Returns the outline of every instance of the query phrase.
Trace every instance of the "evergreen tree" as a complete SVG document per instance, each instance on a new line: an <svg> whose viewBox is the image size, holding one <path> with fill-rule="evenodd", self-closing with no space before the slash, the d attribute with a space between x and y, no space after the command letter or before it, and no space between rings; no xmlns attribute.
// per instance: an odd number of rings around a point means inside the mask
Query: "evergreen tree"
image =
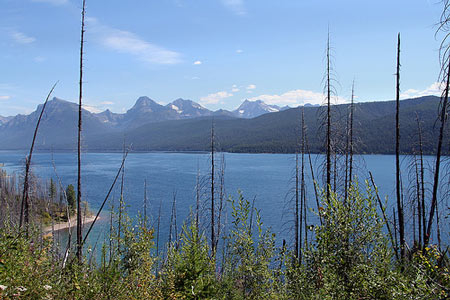
<svg viewBox="0 0 450 300"><path fill-rule="evenodd" d="M71 183L67 188L66 190L67 202L71 210L72 208L72 211L75 207L76 201L76 196L75 192L74 187Z"/></svg>

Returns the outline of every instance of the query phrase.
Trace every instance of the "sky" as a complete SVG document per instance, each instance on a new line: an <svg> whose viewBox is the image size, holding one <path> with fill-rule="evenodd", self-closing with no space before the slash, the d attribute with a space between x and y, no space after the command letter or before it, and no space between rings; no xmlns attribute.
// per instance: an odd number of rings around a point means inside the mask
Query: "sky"
<svg viewBox="0 0 450 300"><path fill-rule="evenodd" d="M94 112L109 109L114 112L123 113L133 105L138 97L147 96L159 103L166 104L178 98L191 99L210 109L236 109L244 99L254 100L260 99L269 104L296 106L306 103L323 104L324 77L326 68L326 50L328 31L330 38L336 104L348 101L351 95L352 82L355 81L355 94L358 101L391 100L395 98L395 79L397 34L401 33L401 82L402 98L407 98L439 93L439 46L442 35L435 35L442 7L439 0L381 0L373 1L351 0L129 0L87 0L83 99L86 108ZM52 96L74 102L78 102L80 24L82 0L0 0L0 116L31 113L43 101L54 83L59 82Z"/></svg>

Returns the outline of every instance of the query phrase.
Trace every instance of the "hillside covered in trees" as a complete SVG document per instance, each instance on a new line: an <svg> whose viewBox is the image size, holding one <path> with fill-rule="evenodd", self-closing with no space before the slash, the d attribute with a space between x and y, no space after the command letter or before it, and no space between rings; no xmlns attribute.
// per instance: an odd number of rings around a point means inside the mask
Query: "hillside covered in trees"
<svg viewBox="0 0 450 300"><path fill-rule="evenodd" d="M253 119L199 119L165 122L145 125L134 130L125 133L87 139L86 146L88 150L121 149L124 140L128 143L133 145L133 150L148 151L209 151L211 127L214 123L218 151L243 152L295 153L298 149L298 138L301 126L301 107L280 112L267 114ZM362 153L392 154L395 150L395 101L371 102L355 104L354 123L354 135L357 142L355 146L355 153ZM439 130L435 125L439 102L439 97L430 96L420 98L401 101L400 121L401 125L401 152L407 154L414 153L417 147L417 138L418 132L417 117L421 124L423 135L424 152L429 153L435 152L437 145L433 140ZM324 135L320 133L324 125L324 107L304 107L306 132L310 151L314 153L325 153ZM347 128L347 117L349 109L349 104L332 106L335 131L337 135L345 136Z"/></svg>
<svg viewBox="0 0 450 300"><path fill-rule="evenodd" d="M87 111L83 111L84 120L83 143L85 151L95 151L122 150L124 142L132 145L132 150L141 151L209 151L211 127L214 123L218 151L232 152L271 153L295 153L298 149L297 137L300 131L301 112L304 108L306 132L310 151L314 153L325 153L325 147L323 131L325 106L317 107L306 106L267 114L251 119L237 118L221 116L162 121L156 122L152 121L136 128L119 130L97 120L95 116ZM390 154L394 153L395 127L395 101L355 103L354 118L355 153L363 153ZM401 153L412 154L417 150L418 130L418 120L421 126L424 153L430 154L435 152L437 145L434 138L439 130L436 124L440 98L433 95L419 98L400 101ZM76 106L69 102L55 102L50 101L36 141L36 148L42 150L76 150ZM10 124L0 129L1 144L0 149L28 149L38 114L29 122L17 120L17 124ZM337 135L344 137L348 128L348 116L350 103L332 106L333 116L333 127ZM445 146L444 150L447 154L449 148ZM35 113L40 113L41 105Z"/></svg>

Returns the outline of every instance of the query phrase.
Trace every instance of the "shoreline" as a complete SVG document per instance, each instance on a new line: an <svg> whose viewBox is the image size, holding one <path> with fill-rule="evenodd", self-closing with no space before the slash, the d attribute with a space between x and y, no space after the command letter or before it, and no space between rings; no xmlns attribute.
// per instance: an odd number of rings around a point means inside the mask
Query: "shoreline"
<svg viewBox="0 0 450 300"><path fill-rule="evenodd" d="M76 227L76 216L70 219L70 224L69 226L69 221L63 222L59 222L54 224L54 228L52 229L52 225L46 226L43 230L43 232L44 236L51 235L52 231L52 230L55 232L71 228ZM93 223L95 219L95 215L91 216L84 217L83 223L83 227L87 224ZM99 217L96 219L98 220L101 218Z"/></svg>

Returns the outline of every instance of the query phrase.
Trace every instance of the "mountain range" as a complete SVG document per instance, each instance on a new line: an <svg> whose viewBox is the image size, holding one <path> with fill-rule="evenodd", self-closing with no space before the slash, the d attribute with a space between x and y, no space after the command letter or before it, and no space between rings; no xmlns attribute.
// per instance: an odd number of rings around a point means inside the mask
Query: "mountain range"
<svg viewBox="0 0 450 300"><path fill-rule="evenodd" d="M291 108L268 105L261 101L245 101L234 111L220 110L213 112L190 100L178 99L166 105L159 104L147 97L140 97L132 108L122 115L107 110L100 113L92 113L83 109L83 149L88 151L121 150L124 142L131 145L134 150L149 151L207 151L209 147L210 134L212 123L214 123L217 143L217 150L233 152L296 152L302 110L304 108L305 122L307 128L309 149L313 152L323 152L324 148L322 124L323 107L307 105L303 107ZM356 151L360 153L393 153L395 132L395 101L358 102L355 107L355 132L358 142ZM416 116L421 120L424 142L424 152L433 153L437 134L436 120L440 97L428 96L400 101L401 149L402 153L412 153L416 148L417 125ZM52 149L71 150L76 149L77 121L78 104L55 98L48 102L39 130L36 149ZM34 113L0 119L0 149L28 149L42 105L39 105ZM349 108L348 104L332 106L332 110L336 133L341 134L345 131L346 118Z"/></svg>
<svg viewBox="0 0 450 300"><path fill-rule="evenodd" d="M282 111L291 107L286 106L282 108L275 105L268 105L260 100L253 101L245 100L235 111L229 111L221 109L216 111L212 111L193 101L180 98L166 105L161 105L148 97L144 96L138 98L133 107L128 110L125 114L113 113L108 109L100 113L92 113L92 117L97 119L108 126L115 129L125 129L136 128L144 124L170 120L188 119L192 118L216 116L222 117L253 118L266 113ZM75 104L55 97L48 102L47 113L54 113L58 111L78 109ZM0 126L5 125L12 120L12 124L24 121L28 117L21 115L5 117L0 116ZM34 112L32 117L28 119L33 122ZM41 111L41 106L38 106L37 111Z"/></svg>
<svg viewBox="0 0 450 300"><path fill-rule="evenodd" d="M152 123L170 120L190 119L194 118L215 116L220 117L253 118L266 113L281 111L290 107L281 108L274 105L266 105L262 100L253 101L245 100L236 110L232 111L222 110L212 111L193 101L180 98L166 105L162 105L147 97L144 96L137 99L135 105L124 114L113 113L107 110L98 114L92 114L99 118L103 123L107 124L116 129L132 129L148 123ZM62 101L55 98L51 101Z"/></svg>
<svg viewBox="0 0 450 300"><path fill-rule="evenodd" d="M155 123L166 121L213 117L218 118L252 118L267 113L281 111L289 107L280 108L274 105L267 105L262 100L253 101L245 100L235 111L220 110L212 111L193 101L180 98L166 105L161 105L148 97L144 96L138 98L133 107L122 114L116 113L106 110L100 113L93 113L83 108L83 128L86 137L99 134L106 135L114 133L125 132L138 128L146 124ZM77 122L78 104L56 98L51 99L47 104L40 127L40 132L52 134L43 134L38 143L41 147L60 147L69 143L76 137L76 133L73 129ZM21 115L6 117L0 116L0 137L2 141L0 149L11 148L16 149L27 148L43 105L38 105L37 109L29 115Z"/></svg>

